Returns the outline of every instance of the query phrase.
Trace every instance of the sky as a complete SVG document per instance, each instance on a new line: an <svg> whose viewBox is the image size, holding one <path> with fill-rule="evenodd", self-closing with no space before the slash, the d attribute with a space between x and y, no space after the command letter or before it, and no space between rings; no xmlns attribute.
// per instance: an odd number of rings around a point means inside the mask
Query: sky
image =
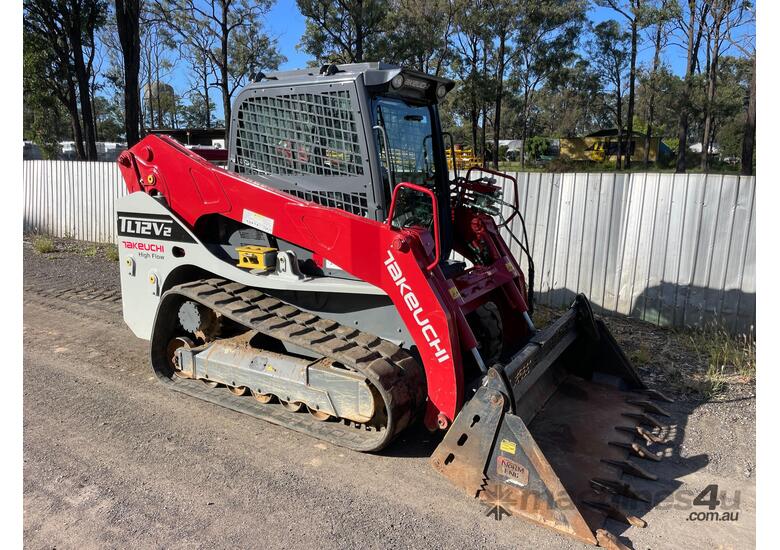
<svg viewBox="0 0 780 550"><path fill-rule="evenodd" d="M308 54L298 51L296 47L305 30L305 18L301 15L295 0L278 0L266 18L266 30L272 36L277 37L280 51L289 59L279 68L283 70L301 68L305 67L311 58Z"/></svg>
<svg viewBox="0 0 780 550"><path fill-rule="evenodd" d="M307 63L311 58L308 54L298 50L297 46L305 30L305 20L298 8L295 0L277 0L265 19L265 29L268 34L277 38L279 50L288 60L279 67L283 70L301 68L306 67ZM678 46L670 44L663 53L663 59L675 74L683 74L687 55L684 50ZM594 24L609 19L615 19L622 24L626 23L621 15L608 8L592 6L587 15ZM640 45L638 52L638 64L648 64L652 61L653 47L646 39L645 43ZM186 88L186 75L183 68L173 75L173 83L177 91ZM222 117L221 101L217 101L218 118ZM752 28L747 30L756 31Z"/></svg>

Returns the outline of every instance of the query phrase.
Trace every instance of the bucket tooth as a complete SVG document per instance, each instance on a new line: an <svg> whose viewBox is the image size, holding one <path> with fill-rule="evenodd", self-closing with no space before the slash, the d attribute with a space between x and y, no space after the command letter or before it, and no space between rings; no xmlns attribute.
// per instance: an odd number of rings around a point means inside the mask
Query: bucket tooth
<svg viewBox="0 0 780 550"><path fill-rule="evenodd" d="M616 535L604 529L598 529L596 532L597 545L608 550L630 550L630 548L621 542Z"/></svg>
<svg viewBox="0 0 780 550"><path fill-rule="evenodd" d="M647 479L653 481L658 480L657 476L648 472L630 460L622 460L602 459L602 462L606 463L621 469L625 473L632 476Z"/></svg>
<svg viewBox="0 0 780 550"><path fill-rule="evenodd" d="M659 463L662 459L659 456L652 452L642 445L634 442L629 443L616 441L610 441L608 444L626 449L634 455L641 458L651 460Z"/></svg>
<svg viewBox="0 0 780 550"><path fill-rule="evenodd" d="M651 502L647 498L636 492L631 485L625 482L600 478L595 478L590 480L590 484L593 489L598 492L606 492L610 494L619 495L623 496L644 502Z"/></svg>
<svg viewBox="0 0 780 550"><path fill-rule="evenodd" d="M647 430L640 426L636 426L636 431L640 436L644 438L649 442L660 444L666 443L666 439Z"/></svg>
<svg viewBox="0 0 780 550"><path fill-rule="evenodd" d="M670 417L671 415L666 411L657 405L648 400L634 399L627 399L626 402L632 405L642 408L645 412L658 414L665 417Z"/></svg>
<svg viewBox="0 0 780 550"><path fill-rule="evenodd" d="M633 515L629 514L614 504L610 503L595 501L586 501L582 504L601 511L612 519L637 527L644 528L648 524L644 520Z"/></svg>
<svg viewBox="0 0 780 550"><path fill-rule="evenodd" d="M650 425L654 427L662 430L668 428L657 420L647 414L641 413L623 413L622 416L633 419L642 424Z"/></svg>
<svg viewBox="0 0 780 550"><path fill-rule="evenodd" d="M661 392L657 390L653 389L645 389L640 391L642 393L651 399L659 401L663 401L669 403L674 403L674 400L670 398Z"/></svg>
<svg viewBox="0 0 780 550"><path fill-rule="evenodd" d="M642 437L648 444L661 444L666 443L665 439L651 432L640 426L619 426L615 429L621 431Z"/></svg>

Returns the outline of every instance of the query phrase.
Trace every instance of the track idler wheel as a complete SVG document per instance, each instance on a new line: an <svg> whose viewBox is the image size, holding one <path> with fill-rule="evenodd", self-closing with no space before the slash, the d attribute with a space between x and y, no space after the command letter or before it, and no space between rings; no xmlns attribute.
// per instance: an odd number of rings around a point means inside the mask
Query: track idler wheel
<svg viewBox="0 0 780 550"><path fill-rule="evenodd" d="M183 378L192 378L191 374L182 371L177 358L176 351L183 347L187 349L194 347L193 343L189 338L183 337L176 337L170 341L167 347L167 355L170 366L175 376Z"/></svg>

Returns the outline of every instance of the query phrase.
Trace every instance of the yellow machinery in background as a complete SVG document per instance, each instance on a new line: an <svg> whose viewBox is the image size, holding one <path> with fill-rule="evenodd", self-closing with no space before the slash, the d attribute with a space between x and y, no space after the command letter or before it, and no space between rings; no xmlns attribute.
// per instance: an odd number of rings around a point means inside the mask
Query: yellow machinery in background
<svg viewBox="0 0 780 550"><path fill-rule="evenodd" d="M455 161L458 170L464 169L476 165L483 165L483 159L475 155L473 148L463 148L457 145L454 147ZM453 157L450 149L446 147L446 156L448 168L449 170L453 170Z"/></svg>

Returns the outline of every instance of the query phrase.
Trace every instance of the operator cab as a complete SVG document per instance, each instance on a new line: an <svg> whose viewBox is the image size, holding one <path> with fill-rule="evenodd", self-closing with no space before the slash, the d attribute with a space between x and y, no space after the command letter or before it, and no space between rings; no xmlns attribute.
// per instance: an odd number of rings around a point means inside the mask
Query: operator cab
<svg viewBox="0 0 780 550"><path fill-rule="evenodd" d="M437 199L441 228L442 256L447 258L450 248L450 185L437 105L455 85L452 81L382 63L357 63L257 75L237 96L232 113L228 169L304 199L384 222L390 209L393 191L399 183L407 182L430 189ZM422 226L433 231L431 198L409 189L400 189L393 224L399 227Z"/></svg>

